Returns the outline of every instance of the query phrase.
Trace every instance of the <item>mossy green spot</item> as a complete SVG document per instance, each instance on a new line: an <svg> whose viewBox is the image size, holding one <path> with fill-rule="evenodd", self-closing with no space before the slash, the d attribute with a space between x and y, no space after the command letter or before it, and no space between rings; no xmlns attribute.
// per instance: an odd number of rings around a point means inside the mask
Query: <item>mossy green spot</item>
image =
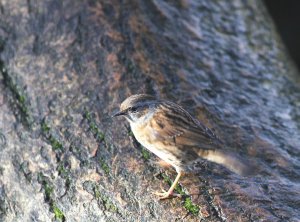
<svg viewBox="0 0 300 222"><path fill-rule="evenodd" d="M25 123L26 126L31 127L33 121L29 111L29 104L24 91L16 79L12 77L14 76L10 74L4 66L4 65L3 61L0 61L0 71L3 75L4 85L6 85L11 92L15 99L15 102L20 112L23 123Z"/></svg>
<svg viewBox="0 0 300 222"><path fill-rule="evenodd" d="M200 210L199 206L193 203L191 199L186 193L181 185L177 184L174 190L179 194L183 196L183 207L190 213L194 215L198 215ZM165 182L166 182L171 186L173 182L170 178L170 177L165 174L162 174L162 176Z"/></svg>
<svg viewBox="0 0 300 222"><path fill-rule="evenodd" d="M105 139L105 134L101 132L97 132L96 136L97 134L97 139L101 141L104 141Z"/></svg>
<svg viewBox="0 0 300 222"><path fill-rule="evenodd" d="M84 112L83 117L87 119L88 120L88 124L90 129L94 135L95 139L96 139L101 142L104 141L105 143L105 134L102 132L100 130L96 123L96 122L92 117L91 113L89 112L85 109Z"/></svg>
<svg viewBox="0 0 300 222"><path fill-rule="evenodd" d="M118 210L118 208L106 197L102 197L102 200L104 205L106 209L112 212L117 212Z"/></svg>
<svg viewBox="0 0 300 222"><path fill-rule="evenodd" d="M61 221L65 221L65 217L62 211L53 203L52 208L52 210L55 215L55 219Z"/></svg>
<svg viewBox="0 0 300 222"><path fill-rule="evenodd" d="M26 100L25 97L26 96L20 95L18 97L20 103L23 104L24 104Z"/></svg>
<svg viewBox="0 0 300 222"><path fill-rule="evenodd" d="M128 134L130 137L133 137L134 135L132 131L129 131Z"/></svg>
<svg viewBox="0 0 300 222"><path fill-rule="evenodd" d="M186 197L184 201L184 208L189 212L194 215L198 215L199 213L199 206L193 203L192 202L191 198L190 197Z"/></svg>
<svg viewBox="0 0 300 222"><path fill-rule="evenodd" d="M102 157L100 160L100 165L103 170L105 173L106 174L108 175L110 170L108 165Z"/></svg>
<svg viewBox="0 0 300 222"><path fill-rule="evenodd" d="M63 150L63 145L55 138L51 135L49 137L49 141L51 145L54 150Z"/></svg>
<svg viewBox="0 0 300 222"><path fill-rule="evenodd" d="M93 190L94 190L94 195L96 199L99 199L101 196L101 194L97 186L95 186Z"/></svg>
<svg viewBox="0 0 300 222"><path fill-rule="evenodd" d="M44 136L48 141L48 144L49 142L51 146L54 151L59 150L63 151L64 148L62 143L57 139L56 139L54 135L50 133L50 126L48 126L48 125L45 121L44 119L40 124L41 124L41 130Z"/></svg>
<svg viewBox="0 0 300 222"><path fill-rule="evenodd" d="M64 164L60 164L57 168L58 174L63 176L67 174L67 171L63 165Z"/></svg>
<svg viewBox="0 0 300 222"><path fill-rule="evenodd" d="M48 201L48 202L52 200L52 195L54 191L54 189L52 185L50 183L48 178L41 173L38 174L38 180L40 184L41 182L42 187L44 190L45 200Z"/></svg>
<svg viewBox="0 0 300 222"><path fill-rule="evenodd" d="M91 114L85 107L84 109L84 116L83 114L84 118L86 118L87 120L91 120L92 119Z"/></svg>
<svg viewBox="0 0 300 222"><path fill-rule="evenodd" d="M47 125L45 121L42 121L41 125L41 129L43 133L48 133L50 131L50 127Z"/></svg>
<svg viewBox="0 0 300 222"><path fill-rule="evenodd" d="M54 191L54 188L46 182L45 182L44 186L45 196L46 201L47 200L51 199L51 196Z"/></svg>
<svg viewBox="0 0 300 222"><path fill-rule="evenodd" d="M94 197L98 200L102 202L103 205L106 209L107 210L111 212L119 212L119 210L117 206L113 204L113 202L109 199L110 198L102 194L101 193L99 189L99 186L97 185L96 184L93 190L94 192Z"/></svg>
<svg viewBox="0 0 300 222"><path fill-rule="evenodd" d="M150 156L150 152L144 148L142 148L141 153L142 151L142 155L145 160L149 160L151 155Z"/></svg>
<svg viewBox="0 0 300 222"><path fill-rule="evenodd" d="M55 215L55 219L61 221L65 222L65 217L63 213L57 206L55 203L54 194L54 188L50 181L50 179L43 175L44 174L40 172L38 175L38 182L42 185L42 189L44 190L45 201L49 204L51 212L53 212Z"/></svg>

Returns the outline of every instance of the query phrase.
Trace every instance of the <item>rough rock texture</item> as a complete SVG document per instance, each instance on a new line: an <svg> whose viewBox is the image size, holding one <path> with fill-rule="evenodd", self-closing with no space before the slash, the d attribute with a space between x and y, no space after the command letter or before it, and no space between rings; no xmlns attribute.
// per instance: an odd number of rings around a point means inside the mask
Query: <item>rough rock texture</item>
<svg viewBox="0 0 300 222"><path fill-rule="evenodd" d="M1 58L0 91L0 221L174 221L178 220L197 221L300 221L300 82L298 72L290 61L264 6L260 1L227 1L195 0L167 1L151 0L147 1L47 0L1 0L0 5L0 54ZM163 201L157 200L151 192L166 188L175 175L172 170L165 171L154 163L156 158L137 144L125 121L111 119L110 114L117 110L119 103L129 95L142 92L148 93L177 102L215 130L226 146L248 158L260 167L260 174L251 178L240 177L215 164L200 162L194 175L185 175L177 192L190 195Z"/></svg>

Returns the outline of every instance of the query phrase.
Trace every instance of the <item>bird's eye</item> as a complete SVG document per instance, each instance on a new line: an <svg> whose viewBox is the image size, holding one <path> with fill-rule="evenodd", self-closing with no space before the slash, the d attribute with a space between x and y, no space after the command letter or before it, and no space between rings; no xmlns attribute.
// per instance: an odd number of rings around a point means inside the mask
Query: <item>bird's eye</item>
<svg viewBox="0 0 300 222"><path fill-rule="evenodd" d="M137 112L138 108L137 110L137 107L133 107L129 110L134 113Z"/></svg>

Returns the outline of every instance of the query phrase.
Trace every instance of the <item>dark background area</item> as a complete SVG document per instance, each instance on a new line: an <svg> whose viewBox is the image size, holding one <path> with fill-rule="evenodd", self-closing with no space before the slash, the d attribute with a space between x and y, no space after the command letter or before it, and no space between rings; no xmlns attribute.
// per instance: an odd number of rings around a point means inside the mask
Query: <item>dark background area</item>
<svg viewBox="0 0 300 222"><path fill-rule="evenodd" d="M299 69L300 65L300 10L299 12L300 6L300 1L290 0L284 1L264 0L265 3L270 13L285 44L292 58L296 63Z"/></svg>

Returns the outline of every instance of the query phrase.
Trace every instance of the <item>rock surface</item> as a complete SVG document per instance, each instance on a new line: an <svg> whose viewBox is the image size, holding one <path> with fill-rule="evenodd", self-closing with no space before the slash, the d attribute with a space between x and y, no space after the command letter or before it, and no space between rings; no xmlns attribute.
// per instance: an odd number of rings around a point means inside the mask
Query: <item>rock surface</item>
<svg viewBox="0 0 300 222"><path fill-rule="evenodd" d="M147 1L47 0L1 0L0 5L0 53L1 57L0 90L0 221L177 221L300 221L300 84L298 72L288 57L274 26L263 4L259 1L220 1L200 0L163 1L151 0ZM190 195L163 201L157 200L152 192L166 188L175 175L171 169L166 171L155 164L155 158L136 143L125 121L111 120L110 115L117 110L121 101L133 93L147 93L179 103L199 119L215 130L226 146L248 158L259 166L260 174L250 178L240 177L215 164L200 162L196 173L183 178L177 192Z"/></svg>

